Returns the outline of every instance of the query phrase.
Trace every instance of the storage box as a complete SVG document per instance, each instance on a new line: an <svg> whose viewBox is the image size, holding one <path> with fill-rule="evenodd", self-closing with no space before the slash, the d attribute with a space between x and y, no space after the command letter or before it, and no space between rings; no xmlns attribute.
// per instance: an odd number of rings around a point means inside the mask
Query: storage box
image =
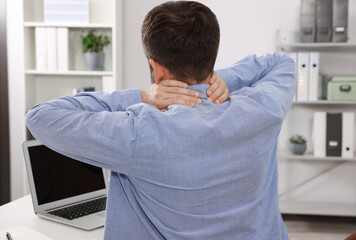
<svg viewBox="0 0 356 240"><path fill-rule="evenodd" d="M333 77L329 83L328 81L327 94L327 100L356 100L356 76L348 77Z"/></svg>

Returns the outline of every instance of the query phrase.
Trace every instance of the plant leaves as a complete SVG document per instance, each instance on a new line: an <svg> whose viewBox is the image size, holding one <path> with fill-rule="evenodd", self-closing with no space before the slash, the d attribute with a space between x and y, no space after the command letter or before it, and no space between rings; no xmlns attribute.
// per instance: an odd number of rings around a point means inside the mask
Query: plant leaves
<svg viewBox="0 0 356 240"><path fill-rule="evenodd" d="M92 29L88 31L86 35L81 35L82 41L82 51L85 52L102 52L105 46L109 45L110 43L110 38L107 36L102 34L96 35L94 29Z"/></svg>

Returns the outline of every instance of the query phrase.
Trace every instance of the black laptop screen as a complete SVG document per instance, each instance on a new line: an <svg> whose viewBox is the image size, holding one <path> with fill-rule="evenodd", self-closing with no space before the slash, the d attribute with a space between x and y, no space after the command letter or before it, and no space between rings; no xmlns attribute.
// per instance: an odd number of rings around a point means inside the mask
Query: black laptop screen
<svg viewBox="0 0 356 240"><path fill-rule="evenodd" d="M75 160L60 154L50 149L43 145L28 147L30 160L38 202L39 205L91 192L103 189L105 189L105 184L102 169L98 167L92 166Z"/></svg>

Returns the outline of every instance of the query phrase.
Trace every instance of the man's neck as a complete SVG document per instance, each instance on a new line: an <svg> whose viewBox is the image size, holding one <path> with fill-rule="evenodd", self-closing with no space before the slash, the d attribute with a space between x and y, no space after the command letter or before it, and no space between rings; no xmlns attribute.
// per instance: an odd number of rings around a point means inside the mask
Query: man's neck
<svg viewBox="0 0 356 240"><path fill-rule="evenodd" d="M197 80L193 79L188 79L185 81L183 81L189 85L200 84L210 84L210 81L213 75L213 73L210 74L203 80L199 82ZM174 77L174 76L169 73L166 74L168 75L164 75L161 80L161 81L164 80L174 79L177 80L179 80Z"/></svg>
<svg viewBox="0 0 356 240"><path fill-rule="evenodd" d="M211 80L212 75L208 75L208 77L202 81L198 82L197 80L189 80L186 82L190 85L197 84L209 84L210 82L210 78Z"/></svg>

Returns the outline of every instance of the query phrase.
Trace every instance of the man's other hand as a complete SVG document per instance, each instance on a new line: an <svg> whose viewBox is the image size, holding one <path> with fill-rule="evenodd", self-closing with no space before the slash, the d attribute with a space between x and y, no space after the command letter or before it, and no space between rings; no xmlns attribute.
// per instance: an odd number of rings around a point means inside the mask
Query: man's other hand
<svg viewBox="0 0 356 240"><path fill-rule="evenodd" d="M185 105L193 107L197 104L199 104L203 101L199 98L199 92L193 90L187 89L188 84L180 81L172 80L163 80L158 84L153 84L148 88L144 90L141 90L142 101L155 107L165 112L168 106L174 104Z"/></svg>
<svg viewBox="0 0 356 240"><path fill-rule="evenodd" d="M224 102L228 99L229 95L229 91L224 81L218 74L214 72L213 76L211 77L210 84L211 85L208 89L207 92L208 100L217 104L223 103Z"/></svg>

